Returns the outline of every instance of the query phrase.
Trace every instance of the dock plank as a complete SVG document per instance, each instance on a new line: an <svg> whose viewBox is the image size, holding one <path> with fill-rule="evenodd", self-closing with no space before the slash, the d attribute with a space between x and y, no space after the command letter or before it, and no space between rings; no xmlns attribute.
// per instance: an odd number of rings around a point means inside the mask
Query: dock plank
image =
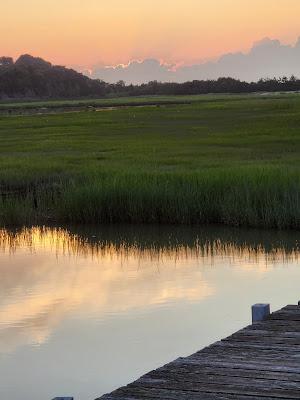
<svg viewBox="0 0 300 400"><path fill-rule="evenodd" d="M251 400L300 399L300 306L289 305L273 313L263 321L250 325L228 337L187 357L178 359L145 375L136 381L109 394L103 396L97 400L149 400L153 399L178 400Z"/></svg>

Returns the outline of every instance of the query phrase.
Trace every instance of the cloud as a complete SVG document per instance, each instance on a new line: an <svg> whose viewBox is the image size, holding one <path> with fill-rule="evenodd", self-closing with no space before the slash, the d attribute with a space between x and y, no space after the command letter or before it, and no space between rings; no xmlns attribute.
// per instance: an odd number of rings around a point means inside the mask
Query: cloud
<svg viewBox="0 0 300 400"><path fill-rule="evenodd" d="M91 74L93 78L99 78L107 82L114 83L118 81L123 80L127 83L132 83L139 84L150 81L154 80L163 81L168 81L170 78L170 76L172 65L165 65L161 64L158 60L154 59L147 59L143 61L133 61L126 65L119 65L115 67L97 67L93 68Z"/></svg>
<svg viewBox="0 0 300 400"><path fill-rule="evenodd" d="M197 268L193 281L185 278L187 267L194 268L195 250L184 247L169 252L161 252L155 249L139 249L133 246L117 248L111 243L101 246L91 245L63 230L31 228L22 230L14 236L4 230L0 230L0 263L1 267L0 294L0 354L12 352L20 346L43 344L64 320L74 317L89 318L93 314L104 320L108 315L143 312L166 302L182 301L192 303L213 295L216 290L203 279L203 272ZM181 259L185 262L177 264Z"/></svg>
<svg viewBox="0 0 300 400"><path fill-rule="evenodd" d="M295 75L300 77L300 37L295 45L284 45L278 40L274 40L267 38L255 43L248 53L237 52L222 55L218 60L187 66L182 66L176 69L171 65L162 64L158 60L152 59L147 59L143 61L133 61L126 65L121 65L114 67L106 67L100 66L92 68L91 76L112 83L123 80L127 83L139 84L155 80L165 82L182 82L194 80L209 79L215 79L226 76L248 81L253 81L263 78Z"/></svg>

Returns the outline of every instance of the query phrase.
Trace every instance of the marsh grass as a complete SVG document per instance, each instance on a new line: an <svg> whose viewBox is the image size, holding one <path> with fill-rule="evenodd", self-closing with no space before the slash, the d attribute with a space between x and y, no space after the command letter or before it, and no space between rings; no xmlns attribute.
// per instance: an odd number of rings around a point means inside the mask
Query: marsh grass
<svg viewBox="0 0 300 400"><path fill-rule="evenodd" d="M101 181L88 182L80 187L68 188L62 196L63 200L60 206L60 216L70 222L107 223L111 222L142 223L174 223L178 224L215 223L221 223L229 225L286 228L298 228L300 224L300 209L299 205L300 187L300 179L298 173L269 169L263 170L249 169L240 172L229 170L225 172L219 171L211 171L198 174L191 174L173 175L169 174L153 175L148 174L136 175L120 175L111 180L111 176L102 177Z"/></svg>
<svg viewBox="0 0 300 400"><path fill-rule="evenodd" d="M5 224L45 223L50 221L76 223L153 223L176 224L202 224L217 223L235 226L277 228L281 229L288 228L298 229L300 225L300 177L296 171L284 171L275 168L263 169L250 168L242 171L229 170L225 171L208 171L196 174L121 174L117 175L105 174L93 179L63 184L59 187L49 187L45 190L30 190L23 196L8 196L2 199L0 205L0 219Z"/></svg>
<svg viewBox="0 0 300 400"><path fill-rule="evenodd" d="M0 118L0 224L46 223L50 221L80 223L163 223L180 224L219 223L238 226L299 229L300 225L300 159L300 96L293 95L277 98L243 97L240 102L234 97L195 101L189 105L176 105L166 108L121 109L99 113L82 113Z"/></svg>

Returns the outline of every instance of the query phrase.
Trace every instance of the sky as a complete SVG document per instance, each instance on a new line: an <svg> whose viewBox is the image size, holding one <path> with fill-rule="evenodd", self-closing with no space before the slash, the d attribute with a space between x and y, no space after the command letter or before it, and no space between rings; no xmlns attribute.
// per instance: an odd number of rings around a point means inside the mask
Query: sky
<svg viewBox="0 0 300 400"><path fill-rule="evenodd" d="M189 65L180 65L175 68L172 64L168 65L156 59L145 59L141 61L132 61L128 64L109 67L105 66L95 66L88 70L80 70L89 76L100 79L110 83L115 83L122 80L129 84L140 84L155 80L163 82L182 82L205 79L217 79L221 77L228 77L248 81L256 81L262 78L271 78L290 77L293 75L300 78L300 38L293 45L283 44L278 40L265 38L260 41L255 42L249 51L243 52L240 51L224 54L216 59L200 63L196 63Z"/></svg>
<svg viewBox="0 0 300 400"><path fill-rule="evenodd" d="M15 57L27 53L45 58L55 64L71 66L109 66L122 63L126 64L132 60L154 59L170 64L189 65L212 59L231 52L248 51L255 42L267 37L279 39L283 44L294 44L300 34L299 20L300 10L300 0L108 0L1 0L0 54Z"/></svg>

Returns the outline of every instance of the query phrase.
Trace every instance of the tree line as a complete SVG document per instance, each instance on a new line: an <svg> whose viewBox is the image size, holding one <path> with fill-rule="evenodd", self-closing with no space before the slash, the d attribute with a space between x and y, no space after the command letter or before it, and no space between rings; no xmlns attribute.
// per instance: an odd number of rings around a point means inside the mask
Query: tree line
<svg viewBox="0 0 300 400"><path fill-rule="evenodd" d="M122 81L112 84L96 79L92 79L74 70L60 66L54 66L50 63L39 58L28 55L23 55L15 61L9 57L0 57L0 99L43 99L93 97L124 96L167 95L179 95L221 93L244 93L290 91L300 91L300 80L294 76L268 79L262 79L256 82L247 82L227 77L223 77L216 80L195 80L183 83L165 82L154 81L139 85L127 85Z"/></svg>

